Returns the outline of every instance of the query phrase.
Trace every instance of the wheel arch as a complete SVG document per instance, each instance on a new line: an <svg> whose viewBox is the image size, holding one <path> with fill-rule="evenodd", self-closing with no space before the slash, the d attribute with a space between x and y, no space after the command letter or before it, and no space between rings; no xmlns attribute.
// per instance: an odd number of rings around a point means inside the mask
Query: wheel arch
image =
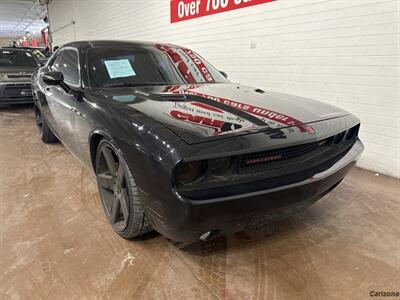
<svg viewBox="0 0 400 300"><path fill-rule="evenodd" d="M94 172L96 172L95 168L96 158L97 148L100 142L103 138L107 138L111 140L111 138L109 135L109 134L102 130L95 130L91 132L89 138L89 142L90 158L92 167Z"/></svg>

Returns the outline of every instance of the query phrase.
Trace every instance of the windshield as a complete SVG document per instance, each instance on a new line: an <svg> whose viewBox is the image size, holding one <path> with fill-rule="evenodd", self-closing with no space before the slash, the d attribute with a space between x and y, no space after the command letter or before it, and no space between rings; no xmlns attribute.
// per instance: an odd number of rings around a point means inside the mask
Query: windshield
<svg viewBox="0 0 400 300"><path fill-rule="evenodd" d="M189 49L166 45L155 45L157 46L126 47L122 48L118 47L97 47L93 48L88 51L89 80L92 87L111 87L157 85L173 85L199 83L207 83L227 82L224 76L211 65Z"/></svg>
<svg viewBox="0 0 400 300"><path fill-rule="evenodd" d="M27 66L32 67L36 67L40 66L40 64L33 56L29 51L15 50L11 50L6 49L8 50L0 50L0 66L9 66L22 67Z"/></svg>

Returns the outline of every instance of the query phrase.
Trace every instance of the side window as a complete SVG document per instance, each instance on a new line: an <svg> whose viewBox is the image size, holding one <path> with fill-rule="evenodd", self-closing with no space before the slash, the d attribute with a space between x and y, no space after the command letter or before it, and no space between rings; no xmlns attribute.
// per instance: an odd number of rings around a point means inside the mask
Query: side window
<svg viewBox="0 0 400 300"><path fill-rule="evenodd" d="M52 64L51 69L62 72L64 77L64 81L69 84L78 85L79 83L79 74L78 59L78 55L76 51L72 50L61 50L58 54Z"/></svg>

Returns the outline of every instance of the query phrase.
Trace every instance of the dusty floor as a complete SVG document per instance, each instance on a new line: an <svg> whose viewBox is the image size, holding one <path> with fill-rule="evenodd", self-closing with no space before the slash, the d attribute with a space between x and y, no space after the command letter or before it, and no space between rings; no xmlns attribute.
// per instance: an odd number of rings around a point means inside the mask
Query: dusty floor
<svg viewBox="0 0 400 300"><path fill-rule="evenodd" d="M52 145L42 144L37 137L31 107L0 109L0 236L0 299L247 299L368 299L370 291L391 290L400 291L400 181L355 169L337 189L301 214L278 221L262 228L224 237L210 243L197 245L186 251L179 250L160 235L154 233L139 241L127 241L118 237L107 223L100 206L94 179L81 166L60 144Z"/></svg>

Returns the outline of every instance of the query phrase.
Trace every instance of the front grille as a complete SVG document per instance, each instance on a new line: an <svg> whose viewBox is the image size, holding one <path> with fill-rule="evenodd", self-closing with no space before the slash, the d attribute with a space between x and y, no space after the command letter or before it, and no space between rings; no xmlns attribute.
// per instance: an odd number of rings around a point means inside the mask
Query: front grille
<svg viewBox="0 0 400 300"><path fill-rule="evenodd" d="M31 75L29 74L7 74L7 78L11 79L24 78L31 78Z"/></svg>
<svg viewBox="0 0 400 300"><path fill-rule="evenodd" d="M280 167L282 167L282 161L288 162L298 158L303 157L309 159L316 155L320 155L329 148L329 144L331 143L331 139L326 139L321 141L299 145L297 146L288 147L261 152L243 155L240 158L239 164L240 172L257 171L261 171L266 168L270 168L279 163ZM295 161L299 162L298 160Z"/></svg>
<svg viewBox="0 0 400 300"><path fill-rule="evenodd" d="M306 180L317 174L327 170L333 166L348 153L356 142L358 137L359 125L344 131L340 132L334 135L318 141L259 152L249 153L231 157L232 161L232 166L225 176L220 176L206 175L203 180L191 185L185 186L179 186L179 193L188 199L201 200L225 197L276 188L284 185L288 185Z"/></svg>
<svg viewBox="0 0 400 300"><path fill-rule="evenodd" d="M241 155L239 158L239 172L241 173L267 171L277 168L281 168L307 161L317 157L321 157L327 151L340 152L354 143L358 135L359 125L358 125L348 130L342 132L323 140L300 145L260 152Z"/></svg>
<svg viewBox="0 0 400 300"><path fill-rule="evenodd" d="M4 89L3 93L3 97L10 99L26 98L31 96L32 95L31 90L31 85L27 84L17 84L13 85L7 85Z"/></svg>

